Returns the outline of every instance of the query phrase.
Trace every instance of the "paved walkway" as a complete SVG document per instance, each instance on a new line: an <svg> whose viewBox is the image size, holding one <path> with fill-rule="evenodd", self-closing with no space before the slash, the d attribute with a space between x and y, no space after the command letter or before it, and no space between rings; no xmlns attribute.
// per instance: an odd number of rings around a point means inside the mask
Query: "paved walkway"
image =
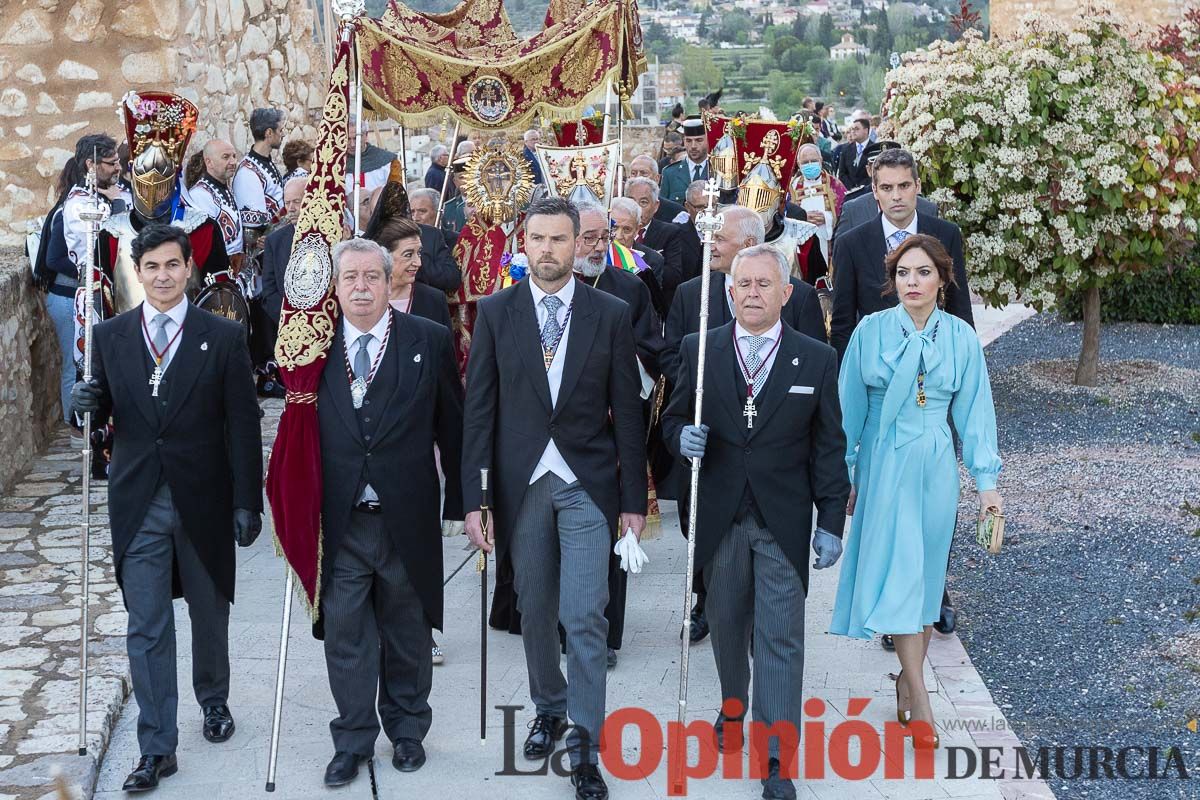
<svg viewBox="0 0 1200 800"><path fill-rule="evenodd" d="M212 746L201 738L199 712L190 697L189 623L181 601L178 605L181 705L180 773L162 783L157 797L205 800L246 797L263 792L284 580L281 562L273 553L268 530L254 547L239 552L238 598L230 624L234 675L230 702L239 728L231 742ZM452 579L446 590L447 630L437 638L447 653L447 664L435 668L433 694L434 723L426 743L430 762L416 774L400 774L390 767L390 749L381 738L376 761L379 796L566 798L573 794L565 777L495 776L504 765L503 716L490 709L487 745L481 747L478 735L478 581L470 565ZM664 503L664 533L645 547L651 559L646 571L630 579L626 634L619 664L609 675L608 710L632 706L648 709L662 725L675 719L685 550L673 503ZM879 731L894 712L892 685L886 674L897 669L895 657L872 644L825 634L837 580L837 567L814 575L807 606L805 694L825 701L826 712L809 720L823 722L828 736L846 718L865 720ZM280 798L370 797L372 789L365 771L355 783L335 792L325 789L320 780L331 751L327 725L334 712L319 645L311 637L302 613L293 619L277 792ZM945 776L948 747L1015 746L1016 741L956 637L935 636L926 675L943 740L934 774ZM869 779L852 782L830 777L799 782L803 800L906 798L1052 798L1041 782L977 779L885 780L883 765ZM488 705L530 705L520 639L489 630ZM135 703L130 697L116 725L96 782L96 798L119 798L122 778L137 760ZM710 640L692 647L689 720L713 720L719 700ZM660 765L641 780L609 781L614 800L668 796L665 757L650 748L646 756ZM688 796L719 799L759 796L758 781L712 779L690 782ZM985 312L976 308L981 337L986 343L1030 313L1019 307ZM463 538L444 541L447 574L465 558ZM638 760L642 743L627 729L622 750L627 762ZM279 405L272 401L263 430L273 436ZM524 740L526 712L517 712L515 748ZM851 715L850 697L869 699L866 709ZM911 748L905 754L904 775L914 774ZM860 748L851 746L851 763L857 763Z"/></svg>

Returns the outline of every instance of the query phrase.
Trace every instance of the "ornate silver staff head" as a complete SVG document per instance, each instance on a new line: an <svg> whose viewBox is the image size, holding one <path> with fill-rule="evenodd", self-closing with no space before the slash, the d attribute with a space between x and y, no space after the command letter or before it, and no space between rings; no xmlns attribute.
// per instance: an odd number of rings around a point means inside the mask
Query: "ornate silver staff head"
<svg viewBox="0 0 1200 800"><path fill-rule="evenodd" d="M703 243L712 244L714 234L723 227L724 214L715 212L715 202L720 193L719 181L715 178L709 178L703 194L708 198L707 206L697 217L695 224Z"/></svg>

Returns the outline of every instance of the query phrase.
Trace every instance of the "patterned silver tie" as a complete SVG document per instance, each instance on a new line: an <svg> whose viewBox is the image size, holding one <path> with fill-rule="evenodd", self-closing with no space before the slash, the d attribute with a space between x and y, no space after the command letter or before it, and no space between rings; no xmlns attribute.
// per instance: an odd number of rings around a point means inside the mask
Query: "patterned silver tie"
<svg viewBox="0 0 1200 800"><path fill-rule="evenodd" d="M153 318L152 323L156 327L152 339L155 351L161 355L162 362L161 367L165 370L168 360L168 353L166 352L169 347L169 340L166 331L166 326L170 319L168 315L160 313Z"/></svg>
<svg viewBox="0 0 1200 800"><path fill-rule="evenodd" d="M374 338L372 334L364 334L357 338L357 351L354 358L353 369L355 378L359 378L366 382L370 371L370 360L368 350L369 343Z"/></svg>
<svg viewBox="0 0 1200 800"><path fill-rule="evenodd" d="M547 313L546 319L541 330L541 339L543 350L548 352L554 348L561 336L562 329L558 317L558 312L563 306L562 300L553 295L548 295L543 298L542 303Z"/></svg>
<svg viewBox="0 0 1200 800"><path fill-rule="evenodd" d="M761 350L772 339L762 336L742 336L742 340L747 343L746 365L749 372L753 377L753 394L756 396L767 376L766 371L759 371L762 361Z"/></svg>
<svg viewBox="0 0 1200 800"><path fill-rule="evenodd" d="M905 230L898 230L891 235L888 239L889 248L889 252L894 250L910 236L909 232Z"/></svg>

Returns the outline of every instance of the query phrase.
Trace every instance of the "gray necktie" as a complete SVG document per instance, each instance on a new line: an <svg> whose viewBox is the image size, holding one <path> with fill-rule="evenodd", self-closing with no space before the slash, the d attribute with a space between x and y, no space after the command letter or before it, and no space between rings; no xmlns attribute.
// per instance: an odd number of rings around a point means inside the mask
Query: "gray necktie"
<svg viewBox="0 0 1200 800"><path fill-rule="evenodd" d="M889 252L895 249L911 235L905 230L897 230L888 238L889 248Z"/></svg>
<svg viewBox="0 0 1200 800"><path fill-rule="evenodd" d="M767 376L766 371L758 371L762 363L760 352L765 345L771 341L768 337L760 336L742 336L742 340L747 343L746 365L750 374L754 375L753 382L753 395L757 394Z"/></svg>
<svg viewBox="0 0 1200 800"><path fill-rule="evenodd" d="M373 338L372 334L364 334L357 338L357 351L354 358L353 367L355 378L360 378L366 382L370 369L370 360L368 352L368 344Z"/></svg>
<svg viewBox="0 0 1200 800"><path fill-rule="evenodd" d="M152 338L152 342L157 353L161 355L161 367L165 369L168 359L169 340L166 331L166 326L170 319L168 315L160 313L153 318L152 323L156 328Z"/></svg>
<svg viewBox="0 0 1200 800"><path fill-rule="evenodd" d="M554 348L561 335L562 329L558 319L558 311L562 308L563 304L559 298L553 295L548 295L543 298L542 303L546 310L547 315L541 331L541 339L544 351L549 351Z"/></svg>

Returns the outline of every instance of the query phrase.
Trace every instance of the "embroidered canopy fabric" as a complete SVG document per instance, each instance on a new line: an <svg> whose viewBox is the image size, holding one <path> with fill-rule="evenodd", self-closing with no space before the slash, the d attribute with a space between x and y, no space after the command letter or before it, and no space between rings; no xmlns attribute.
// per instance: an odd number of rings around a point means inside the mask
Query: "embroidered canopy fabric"
<svg viewBox="0 0 1200 800"><path fill-rule="evenodd" d="M547 16L548 27L526 41L515 36L500 0L466 0L452 11L441 15L419 14L395 0L381 19L359 18L354 40L361 59L365 101L375 113L411 124L420 124L447 112L471 128L502 129L527 123L537 112L557 117L576 113L612 79L627 98L634 90L645 62L636 0L595 0L587 5L559 2Z"/></svg>

